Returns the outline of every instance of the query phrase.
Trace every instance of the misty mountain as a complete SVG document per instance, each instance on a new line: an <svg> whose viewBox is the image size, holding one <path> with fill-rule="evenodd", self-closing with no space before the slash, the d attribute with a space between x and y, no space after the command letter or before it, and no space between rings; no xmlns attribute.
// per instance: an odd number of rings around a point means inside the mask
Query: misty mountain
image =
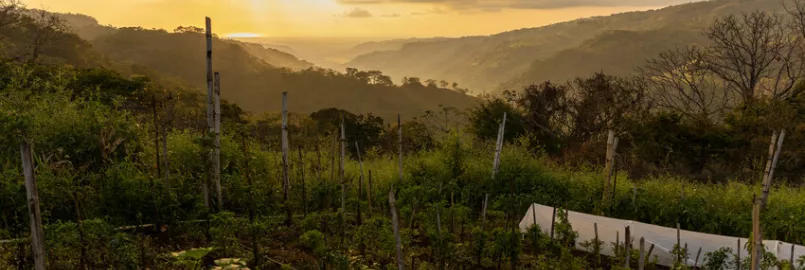
<svg viewBox="0 0 805 270"><path fill-rule="evenodd" d="M500 90L504 87L517 87L527 82L545 80L561 80L578 76L589 75L591 71L609 71L620 74L628 73L661 50L680 44L696 43L704 40L696 36L717 17L760 9L770 11L782 11L780 0L714 0L678 5L656 10L623 13L607 16L587 18L540 27L521 29L488 36L476 36L406 43L398 50L372 52L357 57L346 65L357 68L381 70L392 76L407 75L456 81L473 91ZM638 48L638 51L630 53L626 48ZM667 37L663 32L671 34Z"/></svg>

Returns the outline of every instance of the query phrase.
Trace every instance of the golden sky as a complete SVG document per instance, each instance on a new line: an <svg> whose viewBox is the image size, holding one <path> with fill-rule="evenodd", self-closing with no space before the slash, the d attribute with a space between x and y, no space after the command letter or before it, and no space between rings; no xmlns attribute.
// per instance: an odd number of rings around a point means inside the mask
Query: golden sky
<svg viewBox="0 0 805 270"><path fill-rule="evenodd" d="M181 25L203 26L205 15L213 19L213 31L222 36L240 33L252 33L264 36L287 37L407 37L454 36L490 34L527 27L532 27L579 18L636 10L644 10L667 5L680 0L22 0L30 8L38 8L59 12L81 13L97 18L101 24L109 24L115 26L141 26L147 28L162 28L171 30ZM644 3L636 7L635 1Z"/></svg>

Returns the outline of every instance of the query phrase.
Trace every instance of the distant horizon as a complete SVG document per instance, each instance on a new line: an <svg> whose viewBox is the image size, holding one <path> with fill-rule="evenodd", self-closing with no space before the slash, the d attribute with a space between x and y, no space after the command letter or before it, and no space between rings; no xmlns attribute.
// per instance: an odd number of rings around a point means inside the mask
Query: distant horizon
<svg viewBox="0 0 805 270"><path fill-rule="evenodd" d="M695 1L689 0L662 0L550 1L531 2L518 0L503 3L495 1L481 0L469 3L430 1L415 1L393 0L386 1L324 0L255 0L238 2L218 0L205 1L197 0L136 0L111 3L104 0L21 0L26 6L55 12L76 13L94 17L103 25L122 26L135 26L171 30L179 26L189 26L204 27L204 17L213 18L213 32L223 37L245 38L298 39L314 38L319 39L331 38L361 40L443 37L449 38L492 35L518 29L539 27L556 23L591 17L604 16L633 11L642 11Z"/></svg>

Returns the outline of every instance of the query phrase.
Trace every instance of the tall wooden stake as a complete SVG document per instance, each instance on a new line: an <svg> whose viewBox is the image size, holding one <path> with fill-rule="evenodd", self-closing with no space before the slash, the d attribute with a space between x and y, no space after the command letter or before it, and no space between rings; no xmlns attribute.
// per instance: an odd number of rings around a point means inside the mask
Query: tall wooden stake
<svg viewBox="0 0 805 270"><path fill-rule="evenodd" d="M768 198L768 196L773 176L781 150L785 135L785 130L781 130L779 136L776 141L777 134L775 131L772 137L769 149L769 159L764 174L761 201L761 209L765 208Z"/></svg>
<svg viewBox="0 0 805 270"><path fill-rule="evenodd" d="M220 168L221 170L220 153L221 118L220 85L220 76L218 72L214 72L215 83L214 88L214 102L213 106L214 128L214 145L213 160L214 178L217 197L217 211L223 210Z"/></svg>
<svg viewBox="0 0 805 270"><path fill-rule="evenodd" d="M500 156L502 149L504 141L505 128L505 124L507 119L507 114L508 113L504 112L503 120L499 127L497 137L495 154L494 158L493 167L492 178L495 179L497 173L499 168L500 162Z"/></svg>
<svg viewBox="0 0 805 270"><path fill-rule="evenodd" d="M31 235L31 239L32 251L36 270L43 270L46 268L45 259L44 233L42 228L38 194L34 169L31 146L25 137L21 145L21 152L25 182L26 192L28 204Z"/></svg>
<svg viewBox="0 0 805 270"><path fill-rule="evenodd" d="M755 198L753 201L752 221L753 227L753 246L752 244L751 270L759 270L760 263L762 259L763 244L762 241L762 232L760 224L760 218L761 202Z"/></svg>
<svg viewBox="0 0 805 270"><path fill-rule="evenodd" d="M212 133L214 124L213 121L213 87L214 81L212 67L212 36L211 21L209 17L206 17L206 60L207 68L206 72L207 86L207 126L211 134ZM205 207L210 211L209 180L212 176L210 170L206 182L202 185L205 199Z"/></svg>
<svg viewBox="0 0 805 270"><path fill-rule="evenodd" d="M625 253L625 261L624 268L630 269L631 243L631 235L630 228L628 225L625 229L624 247Z"/></svg>
<svg viewBox="0 0 805 270"><path fill-rule="evenodd" d="M342 222L341 231L341 245L343 249L343 245L345 236L346 216L345 218L346 204L346 190L345 167L345 162L346 140L345 135L344 118L341 114L341 129L340 144L341 148L340 159L340 166L339 171L341 187L341 224Z"/></svg>
<svg viewBox="0 0 805 270"><path fill-rule="evenodd" d="M612 164L614 160L615 146L615 134L613 130L609 130L607 140L606 158L605 163L604 175L605 179L604 180L603 197L602 199L606 205L606 202L609 197L609 193L611 178L613 168Z"/></svg>
<svg viewBox="0 0 805 270"><path fill-rule="evenodd" d="M285 208L286 216L285 224L292 225L292 213L289 200L290 194L290 190L288 155L289 150L288 133L288 126L287 97L287 92L282 92L282 126L281 141L282 155L283 177L283 203Z"/></svg>
<svg viewBox="0 0 805 270"><path fill-rule="evenodd" d="M397 214L396 203L393 187L389 193L389 202L390 210L392 218L392 223L395 240L395 246L397 257L397 264L399 270L404 270L404 259L402 251L401 242L400 230L399 225L399 219Z"/></svg>
<svg viewBox="0 0 805 270"><path fill-rule="evenodd" d="M645 264L645 249L644 251L645 245L645 240L642 236L640 239L639 246L639 255L638 266L638 270L644 270Z"/></svg>

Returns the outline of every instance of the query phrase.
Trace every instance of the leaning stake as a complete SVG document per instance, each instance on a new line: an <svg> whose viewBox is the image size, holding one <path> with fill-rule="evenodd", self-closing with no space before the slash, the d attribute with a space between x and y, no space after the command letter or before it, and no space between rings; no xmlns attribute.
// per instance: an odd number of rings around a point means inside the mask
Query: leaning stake
<svg viewBox="0 0 805 270"><path fill-rule="evenodd" d="M36 270L42 270L46 269L45 262L44 233L41 223L41 217L39 203L39 199L36 184L31 146L27 140L24 137L21 146L21 150L26 192L30 219L31 241L33 255Z"/></svg>

